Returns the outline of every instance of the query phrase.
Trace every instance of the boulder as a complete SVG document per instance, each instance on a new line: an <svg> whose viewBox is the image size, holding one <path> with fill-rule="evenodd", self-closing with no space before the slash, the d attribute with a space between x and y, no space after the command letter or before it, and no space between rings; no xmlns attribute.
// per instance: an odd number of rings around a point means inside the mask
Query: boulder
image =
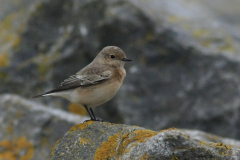
<svg viewBox="0 0 240 160"><path fill-rule="evenodd" d="M68 160L81 159L92 159L96 160L107 159L160 159L158 160L167 159L177 160L192 159L222 159L226 160L228 159L240 159L240 149L233 148L220 142L218 143L206 142L199 140L193 139L183 132L174 128L163 130L158 132L135 126L130 126L118 124L114 124L103 122L95 122L89 121L83 124L79 124L71 128L65 136L58 141L51 154L51 160L68 159Z"/></svg>
<svg viewBox="0 0 240 160"><path fill-rule="evenodd" d="M73 125L83 122L87 118L76 115L57 109L49 108L31 101L19 96L9 94L0 95L0 155L0 159L22 159L22 160L26 159L31 160L29 159L39 160L48 159L52 149L57 140L63 136Z"/></svg>
<svg viewBox="0 0 240 160"><path fill-rule="evenodd" d="M95 110L97 116L111 122L137 125L154 130L173 127L180 128L196 129L226 137L240 139L240 104L239 95L240 70L239 57L240 48L239 7L239 1L218 0L217 5L215 1L201 0L203 1L194 0L190 2L185 0L168 1L164 0L151 0L147 1L139 0L80 0L21 0L17 2L12 0L0 2L2 6L6 6L0 12L0 93L11 93L18 94L26 98L50 90L59 85L65 79L75 73L90 62L104 46L115 45L121 47L133 62L126 65L127 75L123 85L114 99ZM69 102L58 98L44 98L35 101L44 105L71 111Z"/></svg>

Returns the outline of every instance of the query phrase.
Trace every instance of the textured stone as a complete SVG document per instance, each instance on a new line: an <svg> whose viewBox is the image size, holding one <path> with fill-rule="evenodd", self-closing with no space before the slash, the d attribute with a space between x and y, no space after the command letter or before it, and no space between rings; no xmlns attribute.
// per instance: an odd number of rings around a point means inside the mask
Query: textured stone
<svg viewBox="0 0 240 160"><path fill-rule="evenodd" d="M235 148L239 148L240 150L240 141L239 141L235 139L226 138L215 135L208 133L196 130L185 130L187 129L183 130L181 128L181 132L182 131L186 134L188 134L191 138L196 139L207 142L222 143L226 144L227 145L231 146Z"/></svg>
<svg viewBox="0 0 240 160"><path fill-rule="evenodd" d="M71 128L69 132L62 138L58 141L52 152L51 160L66 159L72 160L77 159L95 159L93 160L103 159L160 159L158 160L167 159L181 160L186 159L222 159L226 160L228 159L240 159L240 149L236 149L221 143L204 142L199 140L192 139L186 134L174 128L157 132L134 126L121 125L97 122L86 122L88 123L79 124Z"/></svg>
<svg viewBox="0 0 240 160"><path fill-rule="evenodd" d="M48 108L23 98L15 95L6 94L0 96L0 155L0 159L23 159L31 159L38 160L49 159L49 156L54 145L60 137L61 138L69 129L69 128L78 123L83 122L86 118L75 115L56 109Z"/></svg>
<svg viewBox="0 0 240 160"><path fill-rule="evenodd" d="M155 130L172 127L202 130L222 136L240 139L240 102L239 98L240 94L239 85L240 81L239 48L240 33L239 22L239 1L235 0L230 3L226 0L211 1L205 0L200 1L196 0L191 1L181 0L170 1L162 0L132 0L128 1L120 0L50 0L23 0L15 1L0 1L5 6L0 12L0 93L13 93L28 97L47 91L59 85L61 81L73 74L91 61L101 49L107 45L117 45L125 51L128 57L135 61L127 65L127 76L122 87L116 97L102 107L98 107L95 111L97 116L108 121L113 122L137 125ZM59 98L43 98L35 101L46 105L67 110L72 105L68 102Z"/></svg>

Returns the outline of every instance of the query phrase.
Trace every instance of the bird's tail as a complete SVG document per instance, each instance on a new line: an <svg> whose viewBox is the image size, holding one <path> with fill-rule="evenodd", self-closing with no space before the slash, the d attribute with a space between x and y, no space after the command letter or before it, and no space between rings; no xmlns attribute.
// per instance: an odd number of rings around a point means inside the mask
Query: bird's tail
<svg viewBox="0 0 240 160"><path fill-rule="evenodd" d="M46 94L41 94L39 95L38 95L30 97L31 98L39 98L44 96Z"/></svg>
<svg viewBox="0 0 240 160"><path fill-rule="evenodd" d="M38 98L48 96L54 96L55 90L52 90L43 94L37 95L29 98Z"/></svg>

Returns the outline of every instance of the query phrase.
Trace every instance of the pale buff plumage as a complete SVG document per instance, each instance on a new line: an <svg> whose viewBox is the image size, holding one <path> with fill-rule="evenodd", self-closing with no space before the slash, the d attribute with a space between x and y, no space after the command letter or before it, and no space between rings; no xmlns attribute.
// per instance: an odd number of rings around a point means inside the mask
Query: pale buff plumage
<svg viewBox="0 0 240 160"><path fill-rule="evenodd" d="M85 107L91 118L91 120L96 120L94 115L92 109L93 108L106 102L110 100L116 93L119 89L123 82L125 75L126 77L126 72L124 68L125 61L132 61L127 59L125 53L119 48L115 46L108 46L103 49L95 58L92 62L74 75L67 79L63 81L59 87L53 90L41 95L36 96L34 97L47 96L54 96L61 97L67 99L71 102L78 104Z"/></svg>

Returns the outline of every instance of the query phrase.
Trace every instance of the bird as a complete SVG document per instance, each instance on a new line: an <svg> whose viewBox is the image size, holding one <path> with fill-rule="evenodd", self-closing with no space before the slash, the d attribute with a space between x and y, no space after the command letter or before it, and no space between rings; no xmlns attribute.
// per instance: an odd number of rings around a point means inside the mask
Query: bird
<svg viewBox="0 0 240 160"><path fill-rule="evenodd" d="M30 98L44 97L49 96L61 97L66 99L71 102L79 105L85 108L90 117L90 121L101 121L96 118L92 109L98 106L107 102L114 97L117 92L121 86L126 75L126 71L124 67L125 62L132 61L132 60L126 58L126 56L123 50L116 46L108 46L103 48L93 60L90 64L83 68L75 74L64 80L58 87L43 94L37 95Z"/></svg>

